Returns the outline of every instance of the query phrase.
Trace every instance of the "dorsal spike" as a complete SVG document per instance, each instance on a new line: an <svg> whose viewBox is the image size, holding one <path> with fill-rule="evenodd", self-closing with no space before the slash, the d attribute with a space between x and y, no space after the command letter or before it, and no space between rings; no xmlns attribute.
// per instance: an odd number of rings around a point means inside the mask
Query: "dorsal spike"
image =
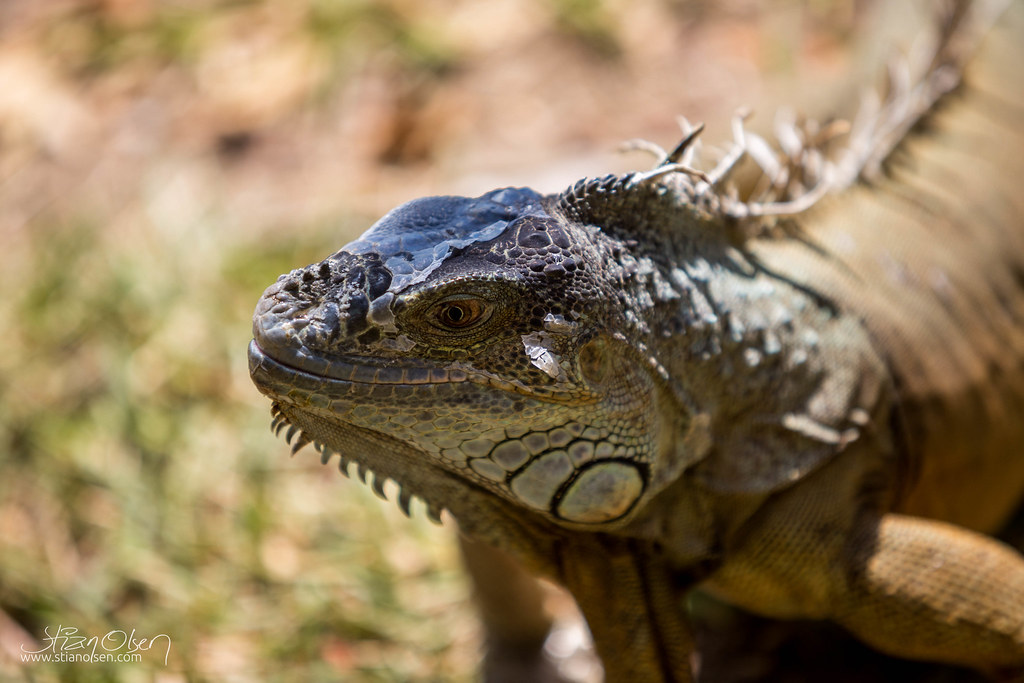
<svg viewBox="0 0 1024 683"><path fill-rule="evenodd" d="M705 125L701 122L687 132L682 139L671 152L665 155L661 165L680 163L688 165L684 157L688 151L690 151L700 134L704 131Z"/></svg>

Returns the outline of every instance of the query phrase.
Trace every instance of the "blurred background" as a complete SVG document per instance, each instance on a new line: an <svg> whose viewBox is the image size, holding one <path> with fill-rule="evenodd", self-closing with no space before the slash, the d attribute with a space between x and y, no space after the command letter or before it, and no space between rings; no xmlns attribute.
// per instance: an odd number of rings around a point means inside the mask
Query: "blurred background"
<svg viewBox="0 0 1024 683"><path fill-rule="evenodd" d="M437 528L418 515L411 521L304 450L295 459L269 429L269 404L249 383L245 354L254 302L279 273L318 260L359 234L392 205L426 194L475 194L509 184L556 192L580 177L649 166L649 157L616 154L618 143L638 135L670 148L678 138L677 114L708 123L707 141L728 139L728 118L737 107L771 101L824 102L824 91L850 83L850 39L864 33L860 3L850 1L568 0L0 0L0 679L14 681L468 681L479 663L480 643L449 527ZM24 651L52 652L69 627L88 638L134 631L137 638L165 637L135 663L24 663ZM772 109L760 110L754 127L770 127Z"/></svg>

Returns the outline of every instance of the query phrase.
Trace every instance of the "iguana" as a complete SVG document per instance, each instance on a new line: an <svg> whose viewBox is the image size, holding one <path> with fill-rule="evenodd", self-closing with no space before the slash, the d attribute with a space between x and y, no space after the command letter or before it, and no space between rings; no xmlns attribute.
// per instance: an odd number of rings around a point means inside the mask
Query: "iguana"
<svg viewBox="0 0 1024 683"><path fill-rule="evenodd" d="M556 195L509 187L475 197L428 197L401 204L356 240L322 261L281 275L257 305L249 357L252 379L273 402L274 426L299 448L312 442L326 462L335 455L382 495L386 479L397 481L403 511L417 495L435 520L446 508L477 546L475 575L488 576L487 547L499 548L525 567L566 586L581 605L609 680L687 681L697 663L684 600L694 587L759 615L832 620L872 647L899 657L959 664L1014 681L1024 674L1024 555L994 537L1024 502L1024 193L1018 188L1024 175L1024 3L1013 2L974 50L993 3L953 4L924 59L894 71L887 96L843 130L839 124L784 126L776 150L736 118L733 142L710 171L695 168L699 129L685 125L683 142L659 156L654 170L582 181ZM759 168L758 181L740 196L725 186L741 161ZM500 637L513 617L492 609L485 620ZM511 565L500 578L511 590L520 576ZM523 613L537 602L528 599L508 608Z"/></svg>

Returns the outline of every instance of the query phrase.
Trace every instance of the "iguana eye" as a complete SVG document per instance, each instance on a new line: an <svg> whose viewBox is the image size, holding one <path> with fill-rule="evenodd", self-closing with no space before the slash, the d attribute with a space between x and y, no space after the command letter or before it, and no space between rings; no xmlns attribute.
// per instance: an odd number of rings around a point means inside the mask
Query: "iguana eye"
<svg viewBox="0 0 1024 683"><path fill-rule="evenodd" d="M439 303L435 308L435 317L438 324L444 328L454 330L466 330L484 322L490 315L491 309L490 305L481 299L465 296L460 296L447 299Z"/></svg>

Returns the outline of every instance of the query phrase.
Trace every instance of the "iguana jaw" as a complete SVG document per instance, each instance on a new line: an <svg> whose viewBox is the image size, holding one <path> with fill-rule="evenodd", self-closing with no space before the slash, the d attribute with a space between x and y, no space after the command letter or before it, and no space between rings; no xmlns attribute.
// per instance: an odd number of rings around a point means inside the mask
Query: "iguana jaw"
<svg viewBox="0 0 1024 683"><path fill-rule="evenodd" d="M320 454L325 465L335 453L340 457L339 468L347 477L351 463L355 463L360 479L370 484L378 495L384 495L383 487L388 478L394 480L400 488L399 504L404 512L409 513L409 502L412 496L420 497L427 505L428 517L439 523L442 511L472 488L472 484L435 466L425 466L417 463L431 459L429 455L385 434L352 425L339 426L324 416L317 413L317 409L286 389L284 377L295 376L295 371L269 357L254 340L249 347L250 372L260 391L272 399L273 428L278 432L287 428L287 440L293 444L293 453L311 443ZM458 495L452 495L454 489Z"/></svg>
<svg viewBox="0 0 1024 683"><path fill-rule="evenodd" d="M516 395L490 385L464 381L439 381L423 385L380 384L336 379L276 360L277 347L258 334L249 347L250 374L260 391L275 401L276 429L292 426L288 437L297 437L295 450L314 440L319 450L340 453L344 472L351 461L378 475L373 488L381 495L384 478L393 478L404 488L398 499L404 510L412 493L427 501L434 517L467 487L502 497L493 504L534 510L555 523L592 525L625 521L642 500L647 470L627 459L628 448L591 440L607 438L606 434L573 420L574 409ZM448 435L435 425L459 422L472 425L461 435ZM509 414L535 425L533 430L507 422ZM265 351L260 342L269 342L272 351Z"/></svg>
<svg viewBox="0 0 1024 683"><path fill-rule="evenodd" d="M272 399L273 428L279 433L287 428L287 438L294 452L311 443L321 455L321 461L326 465L335 454L339 456L339 470L347 476L354 462L357 476L383 498L387 498L383 485L390 479L399 487L396 502L405 514L410 515L412 497L419 498L424 504L428 518L440 524L442 512L446 510L456 519L464 532L514 553L537 571L554 576L560 571L551 559L555 554L552 547L563 531L541 516L513 505L470 481L440 467L430 455L407 443L379 432L348 424L340 424L307 405L300 405L285 387L283 377L293 371L268 357L254 340L249 347L250 372L260 391Z"/></svg>

